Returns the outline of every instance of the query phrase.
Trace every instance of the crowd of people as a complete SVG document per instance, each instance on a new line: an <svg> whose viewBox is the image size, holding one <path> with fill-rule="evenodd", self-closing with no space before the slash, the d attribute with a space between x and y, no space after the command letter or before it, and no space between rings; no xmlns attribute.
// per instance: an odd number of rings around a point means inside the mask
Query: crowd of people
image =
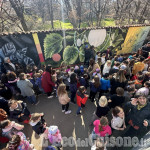
<svg viewBox="0 0 150 150"><path fill-rule="evenodd" d="M0 94L0 142L7 143L5 150L33 150L34 146L28 141L23 131L24 125L19 124L30 124L35 133L44 138L49 140L51 144L46 150L51 149L55 150L57 149L61 149L62 145L62 138L60 130L55 125L48 127L44 117L44 113L31 113L27 105L24 100L28 100L29 105L38 105L37 95L41 94L45 95L46 94L49 99L57 98L62 106L62 112L65 115L72 113L69 107L70 103L77 105L76 116L81 115L87 101L91 101L91 105L96 104L96 109L89 124L92 128L93 125L92 138L93 145L91 150L102 149L106 149L107 144L101 141L101 137L136 136L140 138L147 132L150 125L150 107L149 98L150 76L150 59L149 55L150 49L150 41L148 44L140 49L135 53L116 55L111 52L110 48L105 52L98 52L88 57L89 60L86 59L85 63L89 62L88 68L84 67L87 65L63 66L59 69L53 69L51 65L43 66L40 69L35 66L26 66L25 70L18 65L12 63L8 57L4 59L4 66L5 72L1 73ZM112 117L107 117L110 112ZM88 49L87 45L85 51Z"/></svg>

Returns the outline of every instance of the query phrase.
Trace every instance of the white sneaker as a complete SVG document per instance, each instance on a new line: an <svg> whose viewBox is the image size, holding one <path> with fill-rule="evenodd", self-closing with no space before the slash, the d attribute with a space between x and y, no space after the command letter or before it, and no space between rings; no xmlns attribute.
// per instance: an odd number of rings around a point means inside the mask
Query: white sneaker
<svg viewBox="0 0 150 150"><path fill-rule="evenodd" d="M69 110L64 113L66 114L70 114L71 112L71 110Z"/></svg>
<svg viewBox="0 0 150 150"><path fill-rule="evenodd" d="M48 96L50 97L46 97L49 99L53 98L53 96Z"/></svg>
<svg viewBox="0 0 150 150"><path fill-rule="evenodd" d="M62 110L62 112L65 112L65 110Z"/></svg>

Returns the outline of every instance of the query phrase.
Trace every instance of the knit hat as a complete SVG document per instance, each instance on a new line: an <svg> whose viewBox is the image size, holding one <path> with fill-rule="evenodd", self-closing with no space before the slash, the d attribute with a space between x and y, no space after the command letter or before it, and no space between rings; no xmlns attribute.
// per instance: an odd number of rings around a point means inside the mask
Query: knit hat
<svg viewBox="0 0 150 150"><path fill-rule="evenodd" d="M50 126L48 130L49 133L53 135L56 134L57 130L58 132L58 127L56 126Z"/></svg>

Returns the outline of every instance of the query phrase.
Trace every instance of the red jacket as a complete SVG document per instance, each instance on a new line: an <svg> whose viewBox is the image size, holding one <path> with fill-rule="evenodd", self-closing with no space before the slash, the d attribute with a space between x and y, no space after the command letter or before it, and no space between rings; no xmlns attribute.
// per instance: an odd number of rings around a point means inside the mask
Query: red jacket
<svg viewBox="0 0 150 150"><path fill-rule="evenodd" d="M55 86L55 83L52 82L51 75L49 72L44 72L42 75L42 80L41 78L42 83L42 87L46 93L48 92L52 92L52 87Z"/></svg>
<svg viewBox="0 0 150 150"><path fill-rule="evenodd" d="M87 101L88 97L86 97L86 95L79 92L77 92L76 97L77 101L77 105L80 107L81 107L81 103L85 105L86 101Z"/></svg>

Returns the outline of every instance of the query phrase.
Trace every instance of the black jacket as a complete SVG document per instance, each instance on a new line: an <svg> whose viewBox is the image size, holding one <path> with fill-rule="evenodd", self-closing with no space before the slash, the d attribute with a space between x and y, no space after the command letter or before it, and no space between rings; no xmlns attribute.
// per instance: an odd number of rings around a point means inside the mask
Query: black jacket
<svg viewBox="0 0 150 150"><path fill-rule="evenodd" d="M144 120L147 120L148 122L148 126L150 126L150 104L148 101L147 105L139 110L138 111L137 106L132 105L131 102L129 102L125 105L125 109L126 107L130 109L130 111L126 119L127 119L127 123L129 120L132 120L134 126L137 126L141 128L145 126L143 124Z"/></svg>

